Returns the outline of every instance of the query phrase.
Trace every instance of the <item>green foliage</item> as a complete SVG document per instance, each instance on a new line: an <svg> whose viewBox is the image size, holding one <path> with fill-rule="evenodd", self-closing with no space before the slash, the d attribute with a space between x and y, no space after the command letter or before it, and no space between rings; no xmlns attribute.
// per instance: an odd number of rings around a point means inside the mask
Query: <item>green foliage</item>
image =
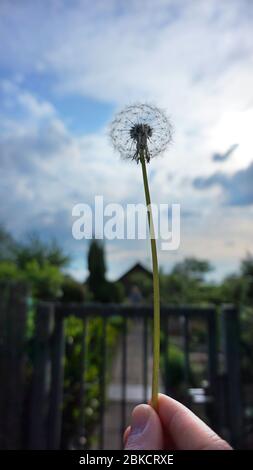
<svg viewBox="0 0 253 470"><path fill-rule="evenodd" d="M240 330L241 336L241 361L242 383L251 383L252 385L253 379L253 371L252 367L253 359L253 307L244 306L241 311L241 332Z"/></svg>
<svg viewBox="0 0 253 470"><path fill-rule="evenodd" d="M14 252L18 245L17 243L10 234L6 231L4 227L0 225L0 261L6 261L8 260L13 261L15 257Z"/></svg>
<svg viewBox="0 0 253 470"><path fill-rule="evenodd" d="M242 292L242 296L245 304L252 306L253 302L253 257L252 255L248 253L248 254L241 264L241 274L244 280L244 287Z"/></svg>
<svg viewBox="0 0 253 470"><path fill-rule="evenodd" d="M217 293L216 286L209 284L205 281L205 277L212 269L208 261L202 260L198 260L194 258L187 258L181 262L176 264L170 274L161 274L160 278L161 290L161 299L162 303L167 304L181 305L184 304L210 303L210 301L216 301L216 297Z"/></svg>
<svg viewBox="0 0 253 470"><path fill-rule="evenodd" d="M238 275L230 275L225 278L221 286L221 287L223 302L227 303L231 303L238 306L244 301L245 297L245 287L246 287L244 278L242 276Z"/></svg>
<svg viewBox="0 0 253 470"><path fill-rule="evenodd" d="M213 290L215 290L215 287L205 285L201 282L195 279L189 278L181 274L177 273L173 273L168 275L163 275L160 277L161 299L162 304L172 304L176 305L189 304L209 303L211 298L213 299Z"/></svg>
<svg viewBox="0 0 253 470"><path fill-rule="evenodd" d="M174 267L171 274L175 274L188 279L194 280L200 282L204 282L206 274L210 272L212 268L209 262L205 260L201 260L194 258L186 258L181 262L177 263Z"/></svg>
<svg viewBox="0 0 253 470"><path fill-rule="evenodd" d="M120 283L116 283L105 280L103 283L98 286L94 295L93 300L98 301L104 303L108 303L113 302L118 303L122 302L123 298L123 289Z"/></svg>
<svg viewBox="0 0 253 470"><path fill-rule="evenodd" d="M85 362L85 370L83 378L85 384L84 407L82 410L80 404L81 382L82 378L80 372L84 368L82 363L83 357L82 344L84 331L82 321L74 317L69 317L66 321L65 325L66 345L64 384L63 430L63 440L62 444L63 448L68 448L71 441L75 440L75 446L79 446L78 440L83 424L81 420L84 416L86 434L86 438L89 446L93 428L97 422L99 411L100 382L101 372L105 365L105 359L101 348L103 333L103 322L102 318L90 318L86 325L86 348L84 352ZM107 354L106 362L110 364L114 353L116 342L121 326L121 319L114 318L107 321L106 332ZM107 375L106 380L110 380Z"/></svg>
<svg viewBox="0 0 253 470"><path fill-rule="evenodd" d="M63 281L63 275L58 268L45 262L41 267L36 260L30 261L21 269L13 262L0 261L0 280L15 281L26 281L31 288L31 293L36 299L53 300L61 295L61 288Z"/></svg>
<svg viewBox="0 0 253 470"><path fill-rule="evenodd" d="M172 390L177 393L178 397L180 396L181 392L185 393L185 387L190 385L185 383L185 356L183 350L177 344L171 343L168 347L167 351L161 355L161 370L165 387L168 390L174 389ZM188 371L189 375L188 379L191 386L196 386L196 383L201 383L197 378L198 372L196 367L192 364L190 370Z"/></svg>
<svg viewBox="0 0 253 470"><path fill-rule="evenodd" d="M15 259L16 263L19 268L24 269L28 263L32 261L36 261L39 266L43 266L45 264L54 266L60 268L65 267L69 261L69 257L65 255L65 254L56 241L44 242L35 234L31 234L27 239L26 242L15 247L14 254L15 252Z"/></svg>
<svg viewBox="0 0 253 470"><path fill-rule="evenodd" d="M102 244L98 241L94 239L92 240L89 248L88 257L88 264L89 276L87 282L90 290L93 295L94 300L101 301L105 301L106 295L105 276L106 270L104 252L104 248Z"/></svg>
<svg viewBox="0 0 253 470"><path fill-rule="evenodd" d="M222 284L214 284L216 283L206 281L206 276L212 269L209 263L204 260L198 260L193 258L189 258L175 265L171 273L169 274L160 274L161 301L163 304L186 305L203 305L214 304L218 305L227 301L229 294L230 296L230 303L232 293L227 291L225 286Z"/></svg>
<svg viewBox="0 0 253 470"><path fill-rule="evenodd" d="M98 240L92 240L89 248L88 257L88 263L89 275L87 281L88 288L92 295L93 300L105 303L112 302L120 303L123 299L123 291L122 286L118 283L114 283L106 280L106 270L104 250L104 246Z"/></svg>
<svg viewBox="0 0 253 470"><path fill-rule="evenodd" d="M173 344L169 346L168 355L168 371L170 375L170 380L171 386L175 387L181 384L183 380L184 376L184 354L180 349L180 348Z"/></svg>
<svg viewBox="0 0 253 470"><path fill-rule="evenodd" d="M0 280L3 281L16 281L24 279L24 275L19 269L14 262L10 261L0 261Z"/></svg>
<svg viewBox="0 0 253 470"><path fill-rule="evenodd" d="M52 265L47 262L40 266L37 260L28 261L24 267L24 275L30 286L32 286L32 293L34 297L38 299L51 300L61 296L61 287L63 283L63 275L60 271L58 267Z"/></svg>
<svg viewBox="0 0 253 470"><path fill-rule="evenodd" d="M124 291L123 287L120 282L114 282L106 281L105 285L107 292L107 298L106 302L122 303L124 296Z"/></svg>
<svg viewBox="0 0 253 470"><path fill-rule="evenodd" d="M81 283L75 280L71 277L65 274L61 288L62 293L61 297L61 301L64 302L83 302L89 300L90 300L91 296L89 292L88 291L87 286L85 286Z"/></svg>
<svg viewBox="0 0 253 470"><path fill-rule="evenodd" d="M221 285L221 289L223 301L233 304L237 306L245 306L252 307L253 303L253 257L251 254L247 254L246 258L242 260L239 273L231 275L225 278Z"/></svg>
<svg viewBox="0 0 253 470"><path fill-rule="evenodd" d="M18 243L2 228L0 228L0 279L5 280L26 281L30 286L33 297L43 300L52 300L61 297L61 290L64 280L64 276L60 270L68 263L68 258L56 242L52 241L47 243L42 241L37 235L30 235L24 243Z"/></svg>
<svg viewBox="0 0 253 470"><path fill-rule="evenodd" d="M166 387L166 382L168 387L177 387L182 386L184 379L184 354L182 350L177 346L171 343L168 348L167 355L162 355L162 367L165 385Z"/></svg>

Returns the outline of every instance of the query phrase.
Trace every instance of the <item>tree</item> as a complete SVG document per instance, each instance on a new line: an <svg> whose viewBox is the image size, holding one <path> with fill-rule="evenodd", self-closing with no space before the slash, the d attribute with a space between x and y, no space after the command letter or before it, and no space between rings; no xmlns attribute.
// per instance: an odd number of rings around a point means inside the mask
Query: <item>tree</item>
<svg viewBox="0 0 253 470"><path fill-rule="evenodd" d="M244 260L242 260L241 267L241 273L244 281L243 300L248 304L252 306L253 302L253 257L249 252Z"/></svg>
<svg viewBox="0 0 253 470"><path fill-rule="evenodd" d="M7 232L5 228L1 225L0 226L0 261L13 261L15 257L15 248L16 250L18 245L17 243L11 235L11 234Z"/></svg>
<svg viewBox="0 0 253 470"><path fill-rule="evenodd" d="M90 244L88 255L88 264L89 276L87 282L90 290L93 295L94 300L98 300L102 301L106 280L105 277L106 270L104 253L104 249L103 245L99 242L97 240L93 239Z"/></svg>
<svg viewBox="0 0 253 470"><path fill-rule="evenodd" d="M199 304L197 303L205 304L211 302L218 302L217 296L219 296L218 288L214 284L208 283L205 278L207 273L211 271L212 268L209 262L205 260L199 260L195 258L187 258L175 265L170 274L161 274L161 299L164 304Z"/></svg>
<svg viewBox="0 0 253 470"><path fill-rule="evenodd" d="M210 265L209 261L205 260L201 260L191 257L187 258L186 258L181 262L177 263L174 267L172 271L172 274L178 274L185 277L189 279L195 280L199 282L203 282L205 279L206 274L209 273L212 269L211 265Z"/></svg>
<svg viewBox="0 0 253 470"><path fill-rule="evenodd" d="M10 261L0 260L0 281L13 281L24 280L24 276L22 272L21 272L13 261Z"/></svg>
<svg viewBox="0 0 253 470"><path fill-rule="evenodd" d="M47 263L59 268L65 267L69 262L69 258L63 251L59 244L54 240L47 242L42 241L40 237L36 234L32 233L33 234L28 235L27 240L23 243L16 246L14 250L16 263L22 270L26 265L27 263L36 260L39 266L43 266L46 262Z"/></svg>
<svg viewBox="0 0 253 470"><path fill-rule="evenodd" d="M19 243L2 227L0 227L0 280L15 281L25 280L31 288L32 295L37 299L52 300L60 297L62 293L61 288L64 280L64 276L60 269L68 263L69 259L65 254L60 246L54 241L44 242L35 234L30 235L25 242Z"/></svg>
<svg viewBox="0 0 253 470"><path fill-rule="evenodd" d="M106 267L104 251L104 245L97 240L93 239L90 245L88 255L88 265L89 275L87 281L88 287L93 297L93 300L101 302L120 302L123 297L123 290L119 284L117 283L110 282L106 280Z"/></svg>
<svg viewBox="0 0 253 470"><path fill-rule="evenodd" d="M54 300L61 296L61 288L63 283L64 277L59 268L47 262L40 266L36 259L34 259L26 263L24 270L24 276L27 281L32 288L32 293L34 297L38 299L49 300Z"/></svg>

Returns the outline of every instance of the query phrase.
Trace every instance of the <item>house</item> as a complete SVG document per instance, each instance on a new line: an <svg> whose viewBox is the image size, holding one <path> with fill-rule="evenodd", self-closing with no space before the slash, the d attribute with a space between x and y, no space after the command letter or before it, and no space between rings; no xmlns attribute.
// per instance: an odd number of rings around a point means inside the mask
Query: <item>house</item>
<svg viewBox="0 0 253 470"><path fill-rule="evenodd" d="M147 291L152 290L152 272L145 267L139 262L133 266L118 279L118 282L122 284L124 288L125 293L129 300L133 303L138 303L142 302L143 298L147 296Z"/></svg>

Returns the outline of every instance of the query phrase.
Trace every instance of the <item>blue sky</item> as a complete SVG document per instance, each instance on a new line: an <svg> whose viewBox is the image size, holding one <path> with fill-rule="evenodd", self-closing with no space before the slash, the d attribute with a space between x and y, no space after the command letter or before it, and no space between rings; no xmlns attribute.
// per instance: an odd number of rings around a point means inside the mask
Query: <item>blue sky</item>
<svg viewBox="0 0 253 470"><path fill-rule="evenodd" d="M102 194L106 202L143 202L143 191L139 167L121 161L111 148L108 137L108 126L115 112L123 106L136 101L152 102L163 108L171 117L175 131L173 144L165 155L151 163L153 201L164 203L180 202L182 207L181 246L176 253L160 253L160 263L166 271L185 256L196 256L209 259L215 268L213 276L218 279L237 268L241 259L252 248L253 212L253 144L252 140L253 98L252 76L253 68L252 30L253 4L251 0L110 0L74 0L70 1L58 0L1 0L0 5L0 194L1 199L0 220L18 238L24 237L27 232L36 230L44 237L56 237L73 257L71 272L80 279L86 275L85 254L88 243L73 241L71 231L73 205L78 202L93 203L95 194ZM148 243L140 241L115 241L106 243L109 276L114 279L137 260L148 264L150 260Z"/></svg>

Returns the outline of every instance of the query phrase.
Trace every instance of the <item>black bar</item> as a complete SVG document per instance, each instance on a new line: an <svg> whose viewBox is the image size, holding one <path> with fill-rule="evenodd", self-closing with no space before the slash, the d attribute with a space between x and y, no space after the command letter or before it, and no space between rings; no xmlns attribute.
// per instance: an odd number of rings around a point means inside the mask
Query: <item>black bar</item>
<svg viewBox="0 0 253 470"><path fill-rule="evenodd" d="M64 371L63 367L64 355L64 320L60 315L55 315L55 323L52 338L52 348L51 356L52 360L51 369L51 386L49 402L48 425L48 449L56 450L60 448L61 432L62 411L63 391L63 379Z"/></svg>
<svg viewBox="0 0 253 470"><path fill-rule="evenodd" d="M122 333L122 378L121 376L122 382L121 381L122 387L121 409L121 436L123 436L124 430L125 432L126 420L126 398L127 376L127 318L123 316Z"/></svg>
<svg viewBox="0 0 253 470"><path fill-rule="evenodd" d="M88 450L90 451L65 450L60 452L48 451L19 451L15 452L9 451L5 451L4 453L9 462L16 467L21 466L34 469L38 467L38 461L41 468L50 465L54 467L78 468L88 466L94 467L97 465L101 468L122 468L122 464L131 465L146 465L148 469L152 465L166 466L166 468L198 468L205 466L208 468L248 468L250 455L249 452L239 451L234 452L230 451L209 450L196 451L152 450L113 451L109 450L101 451Z"/></svg>
<svg viewBox="0 0 253 470"><path fill-rule="evenodd" d="M189 387L190 381L190 366L189 347L189 321L188 314L185 314L183 318L183 329L184 349L184 378L186 387Z"/></svg>
<svg viewBox="0 0 253 470"><path fill-rule="evenodd" d="M218 369L217 336L217 313L214 308L213 311L209 314L207 319L208 333L208 370L209 392L210 392L212 401L211 406L208 405L210 424L216 432L219 432L218 400L219 395L218 390Z"/></svg>
<svg viewBox="0 0 253 470"><path fill-rule="evenodd" d="M81 377L80 382L80 422L79 426L80 426L79 432L80 444L80 448L84 448L86 443L87 436L86 436L85 413L85 401L86 381L87 359L88 358L87 343L87 319L83 319L83 326L81 342L81 355L80 353L81 358L80 377Z"/></svg>
<svg viewBox="0 0 253 470"><path fill-rule="evenodd" d="M162 317L162 321L164 336L164 338L162 346L162 355L164 355L164 382L165 392L168 396L170 393L170 380L169 359L169 337L170 333L169 322L169 315L167 315Z"/></svg>
<svg viewBox="0 0 253 470"><path fill-rule="evenodd" d="M231 306L225 306L222 311L223 331L225 348L224 346L225 360L225 371L227 378L227 394L228 416L231 440L231 444L235 447L241 447L242 419L243 415L242 406L241 380L240 361L240 332L239 315L237 309Z"/></svg>
<svg viewBox="0 0 253 470"><path fill-rule="evenodd" d="M0 282L0 449L20 449L24 444L24 438L22 414L25 398L25 389L26 379L25 368L26 354L25 350L26 342L26 331L27 309L26 300L28 291L25 284L17 282Z"/></svg>
<svg viewBox="0 0 253 470"><path fill-rule="evenodd" d="M50 361L50 336L53 324L53 313L51 304L47 305L39 305L37 309L35 340L35 355L32 385L32 391L30 412L29 440L28 445L29 449L43 450L47 448L46 432L47 402L49 392L47 379L49 371Z"/></svg>
<svg viewBox="0 0 253 470"><path fill-rule="evenodd" d="M107 357L106 350L106 334L107 318L102 318L102 331L101 344L100 367L100 418L99 441L99 446L100 450L104 450L104 431L105 425L104 427L105 419L105 399L106 377Z"/></svg>
<svg viewBox="0 0 253 470"><path fill-rule="evenodd" d="M183 338L184 360L184 371L185 393L185 404L190 407L190 402L191 402L189 394L190 378L190 347L189 326L189 317L187 313L185 313L183 317Z"/></svg>
<svg viewBox="0 0 253 470"><path fill-rule="evenodd" d="M56 311L60 314L64 316L74 315L81 318L99 316L108 317L121 315L125 317L139 318L145 316L153 318L153 306L134 306L118 304L86 303L82 305L78 304L64 304L56 303ZM161 307L161 316L178 316L188 314L197 318L204 318L209 316L214 309L213 307L201 307L189 306L177 307L169 306L167 307Z"/></svg>
<svg viewBox="0 0 253 470"><path fill-rule="evenodd" d="M146 403L148 399L148 320L147 316L144 316L143 319L143 397L144 403Z"/></svg>

